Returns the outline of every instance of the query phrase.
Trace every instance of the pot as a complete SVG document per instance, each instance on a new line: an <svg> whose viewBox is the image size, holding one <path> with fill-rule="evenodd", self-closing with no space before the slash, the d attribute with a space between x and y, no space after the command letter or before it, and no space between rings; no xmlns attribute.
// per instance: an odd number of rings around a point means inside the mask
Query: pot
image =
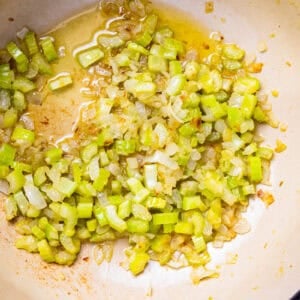
<svg viewBox="0 0 300 300"><path fill-rule="evenodd" d="M162 268L154 263L140 276L134 277L119 266L123 256L121 243L117 245L113 260L110 264L104 263L100 266L96 265L91 256L91 248L87 246L83 250L77 263L71 267L61 267L42 263L40 258L15 249L13 245L14 229L8 225L2 212L0 220L0 297L5 300L16 299L21 300L52 299L150 299L151 294L153 299L245 299L289 299L300 287L300 256L299 252L300 238L299 232L300 228L300 177L298 172L300 168L300 146L298 129L300 128L300 79L299 75L300 65L300 1L260 0L241 0L214 1L214 10L209 14L205 14L205 1L189 0L182 1L170 0L156 0L152 2L179 9L182 13L183 18L192 19L204 25L210 31L220 31L227 41L237 43L249 53L255 53L264 66L263 71L259 76L263 83L265 92L278 91L279 97L270 97L274 113L281 123L289 125L287 131L263 127L262 132L270 145L275 145L277 139L283 140L287 145L287 150L276 157L271 166L271 191L276 200L269 208L257 200L250 205L247 213L252 229L247 235L239 236L221 249L213 252L215 264L220 266L218 272L220 277L200 282L199 286L191 284L189 268L174 270ZM0 0L1 38L0 47L13 38L16 31L27 25L39 33L43 33L64 20L95 4L94 0L52 1L20 0L8 1ZM269 49L263 54L257 50L263 43Z"/></svg>

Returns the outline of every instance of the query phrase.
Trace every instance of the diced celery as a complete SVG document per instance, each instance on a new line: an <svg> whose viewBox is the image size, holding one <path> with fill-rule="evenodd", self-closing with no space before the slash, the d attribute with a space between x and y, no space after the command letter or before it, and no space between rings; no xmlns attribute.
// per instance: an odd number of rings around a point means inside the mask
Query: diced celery
<svg viewBox="0 0 300 300"><path fill-rule="evenodd" d="M132 205L130 200L125 200L124 202L120 203L120 205L118 207L118 216L122 219L124 219L130 216L131 212L131 209Z"/></svg>
<svg viewBox="0 0 300 300"><path fill-rule="evenodd" d="M10 191L11 193L15 193L22 189L25 183L25 178L21 170L15 169L17 170L12 171L6 178L8 182L10 187Z"/></svg>
<svg viewBox="0 0 300 300"><path fill-rule="evenodd" d="M249 170L249 177L252 182L259 182L261 181L263 177L262 168L261 158L256 156L250 156L249 158L248 156Z"/></svg>
<svg viewBox="0 0 300 300"><path fill-rule="evenodd" d="M55 260L55 258L54 253L52 249L48 243L45 239L43 239L37 243L38 250L42 259L47 262L54 262Z"/></svg>
<svg viewBox="0 0 300 300"><path fill-rule="evenodd" d="M71 254L77 254L80 250L80 242L78 239L74 238L68 236L63 233L61 233L59 238L62 245L67 252Z"/></svg>
<svg viewBox="0 0 300 300"><path fill-rule="evenodd" d="M50 148L45 154L45 159L48 164L53 164L61 159L63 153L62 149L58 148Z"/></svg>
<svg viewBox="0 0 300 300"><path fill-rule="evenodd" d="M111 227L119 232L123 232L127 229L127 225L125 221L120 218L117 213L116 208L114 205L109 205L105 207L105 215L107 219L109 224Z"/></svg>
<svg viewBox="0 0 300 300"><path fill-rule="evenodd" d="M13 82L13 89L16 90L17 90L23 93L27 93L36 89L36 87L35 83L31 81L25 77L17 77Z"/></svg>
<svg viewBox="0 0 300 300"><path fill-rule="evenodd" d="M73 82L71 75L68 72L67 74L63 73L64 74L59 74L59 75L49 80L48 86L51 91L55 91L63 88L68 86L72 84Z"/></svg>
<svg viewBox="0 0 300 300"><path fill-rule="evenodd" d="M176 75L174 75L170 80L167 87L166 92L169 96L174 96L180 94L180 93L183 89L186 83L186 79L184 75L180 74Z"/></svg>
<svg viewBox="0 0 300 300"><path fill-rule="evenodd" d="M155 35L154 36L154 41L157 43L161 44L163 43L165 38L171 38L173 36L173 32L170 28L166 27L163 27L156 31Z"/></svg>
<svg viewBox="0 0 300 300"><path fill-rule="evenodd" d="M227 118L228 125L235 131L239 132L241 130L241 126L244 119L243 118L242 112L239 108L235 107L228 107L227 112L228 117Z"/></svg>
<svg viewBox="0 0 300 300"><path fill-rule="evenodd" d="M99 174L99 175L95 180L93 184L93 187L99 192L101 192L106 185L107 185L109 177L110 177L110 172L108 170L101 168L100 167Z"/></svg>
<svg viewBox="0 0 300 300"><path fill-rule="evenodd" d="M152 35L155 31L157 24L158 20L158 16L155 14L149 14L145 19L143 23L143 30L147 32Z"/></svg>
<svg viewBox="0 0 300 300"><path fill-rule="evenodd" d="M195 249L198 252L196 253L200 253L207 249L206 244L206 243L203 237L204 236L193 236L192 239Z"/></svg>
<svg viewBox="0 0 300 300"><path fill-rule="evenodd" d="M174 230L176 233L183 234L192 235L193 233L193 224L186 222L177 222L175 225Z"/></svg>
<svg viewBox="0 0 300 300"><path fill-rule="evenodd" d="M45 37L47 38L43 38L40 42L41 47L45 56L49 62L50 62L58 58L58 55L53 42L51 38L52 37Z"/></svg>
<svg viewBox="0 0 300 300"><path fill-rule="evenodd" d="M115 143L115 148L118 154L121 155L126 155L124 156L131 154L135 152L136 146L136 141L133 139L129 140L117 140Z"/></svg>
<svg viewBox="0 0 300 300"><path fill-rule="evenodd" d="M86 226L89 232L92 232L96 231L97 226L98 225L97 220L97 219L91 219L86 222Z"/></svg>
<svg viewBox="0 0 300 300"><path fill-rule="evenodd" d="M63 194L67 197L70 197L75 191L77 187L77 184L73 181L66 177L61 177L59 180L54 183L53 187L57 190Z"/></svg>
<svg viewBox="0 0 300 300"><path fill-rule="evenodd" d="M13 58L16 62L17 66L17 70L21 73L27 72L29 61L28 59L21 49L20 50L14 42L11 42L7 44L6 48L9 53Z"/></svg>
<svg viewBox="0 0 300 300"><path fill-rule="evenodd" d="M91 218L93 210L93 203L78 203L77 208L77 214L79 219L87 219Z"/></svg>
<svg viewBox="0 0 300 300"><path fill-rule="evenodd" d="M17 128L16 126L12 134L11 139L14 141L18 141L16 142L23 141L27 142L31 144L34 142L35 138L35 133L32 131L18 126Z"/></svg>
<svg viewBox="0 0 300 300"><path fill-rule="evenodd" d="M11 220L18 216L18 209L16 201L12 196L5 198L4 207L4 209L6 217L7 220Z"/></svg>
<svg viewBox="0 0 300 300"><path fill-rule="evenodd" d="M0 165L7 165L7 166L12 164L14 160L16 152L16 149L8 144L5 143L1 145L0 150Z"/></svg>
<svg viewBox="0 0 300 300"><path fill-rule="evenodd" d="M29 53L31 56L39 52L39 50L36 38L35 33L31 31L28 31L26 34L24 39Z"/></svg>
<svg viewBox="0 0 300 300"><path fill-rule="evenodd" d="M146 253L140 252L136 252L130 257L129 264L129 270L134 274L132 275L137 275L142 272L144 271L145 267L150 259L149 255Z"/></svg>
<svg viewBox="0 0 300 300"><path fill-rule="evenodd" d="M133 42L129 42L127 46L129 50L131 50L141 54L148 55L149 53L149 51L145 48L144 47Z"/></svg>
<svg viewBox="0 0 300 300"><path fill-rule="evenodd" d="M225 44L222 48L222 53L226 58L234 60L240 60L244 57L245 51L239 48L237 45L233 44Z"/></svg>
<svg viewBox="0 0 300 300"><path fill-rule="evenodd" d="M37 240L34 236L30 235L28 235L20 237L16 240L15 245L17 249L23 249L29 252L38 252L38 247Z"/></svg>
<svg viewBox="0 0 300 300"><path fill-rule="evenodd" d="M179 54L183 54L185 50L185 48L182 42L173 38L169 37L166 37L164 40L163 44L165 48L175 50Z"/></svg>
<svg viewBox="0 0 300 300"><path fill-rule="evenodd" d="M234 83L233 90L238 93L243 95L244 94L253 94L259 90L260 88L260 84L259 80L253 77L249 77L249 76L247 77L241 77L237 79Z"/></svg>
<svg viewBox="0 0 300 300"><path fill-rule="evenodd" d="M149 229L149 222L147 221L136 218L130 218L127 222L127 231L130 233L137 233L141 234L143 233L147 233Z"/></svg>
<svg viewBox="0 0 300 300"><path fill-rule="evenodd" d="M98 48L91 48L93 49L86 50L82 52L77 55L77 58L80 64L83 68L86 68L97 62L103 58L104 57L104 53Z"/></svg>
<svg viewBox="0 0 300 300"><path fill-rule="evenodd" d="M255 107L257 103L257 98L255 95L249 94L245 94L242 102L241 109L242 112L244 117L248 119L252 117Z"/></svg>
<svg viewBox="0 0 300 300"><path fill-rule="evenodd" d="M13 97L13 105L15 109L19 111L23 111L26 107L26 103L24 94L23 93L19 91L15 91Z"/></svg>
<svg viewBox="0 0 300 300"><path fill-rule="evenodd" d="M53 72L52 69L51 65L47 62L46 58L40 53L37 53L33 55L32 59L32 63L38 68L38 72L41 74L52 75Z"/></svg>
<svg viewBox="0 0 300 300"><path fill-rule="evenodd" d="M182 68L181 62L177 60L173 60L169 62L169 70L170 74L172 77L179 74L182 74L183 69Z"/></svg>
<svg viewBox="0 0 300 300"><path fill-rule="evenodd" d="M4 115L2 123L2 127L4 128L8 128L12 127L16 124L18 117L18 113L16 109L12 108L8 110L4 113Z"/></svg>
<svg viewBox="0 0 300 300"><path fill-rule="evenodd" d="M159 56L149 55L148 60L148 67L150 71L157 72L166 72L167 70L167 62L163 57Z"/></svg>
<svg viewBox="0 0 300 300"><path fill-rule="evenodd" d="M152 40L152 36L149 32L145 31L140 33L139 33L136 38L135 41L138 44L144 47L146 47L150 44Z"/></svg>
<svg viewBox="0 0 300 300"><path fill-rule="evenodd" d="M176 224L178 221L178 212L172 212L168 213L157 213L152 215L153 220L153 224L155 225L172 224Z"/></svg>
<svg viewBox="0 0 300 300"><path fill-rule="evenodd" d="M123 39L122 39L118 36L100 36L98 39L98 43L105 48L118 48L124 45L125 43Z"/></svg>
<svg viewBox="0 0 300 300"><path fill-rule="evenodd" d="M90 143L90 144L84 147L81 152L81 157L84 162L87 163L98 153L98 147L96 143Z"/></svg>

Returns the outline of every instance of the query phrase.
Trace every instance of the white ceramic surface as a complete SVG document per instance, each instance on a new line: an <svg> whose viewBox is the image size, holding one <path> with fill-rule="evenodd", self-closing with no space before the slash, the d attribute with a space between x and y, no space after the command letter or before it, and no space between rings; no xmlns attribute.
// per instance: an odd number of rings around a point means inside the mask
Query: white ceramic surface
<svg viewBox="0 0 300 300"><path fill-rule="evenodd" d="M197 286L191 285L189 269L177 271L161 268L152 263L142 276L134 278L119 266L122 257L121 246L116 252L112 263L98 266L90 259L88 263L81 259L71 268L48 266L41 262L40 258L17 250L13 246L14 229L7 226L3 213L0 212L0 300L97 299L151 299L148 295L151 288L153 292L152 299L208 299L210 295L215 300L255 299L274 300L289 299L300 287L300 220L299 216L300 208L300 143L298 139L300 124L300 1L276 0L215 0L215 11L211 14L204 14L204 0L155 0L159 2L171 5L180 9L190 17L200 21L211 31L221 31L227 41L236 42L251 53L256 53L265 66L261 75L266 93L275 89L279 91L279 98L271 98L275 115L284 123L288 124L288 132L265 128L264 133L268 143L273 146L277 137L281 139L288 145L287 151L277 156L272 165L272 191L276 199L275 203L268 208L258 202L251 205L248 213L252 226L252 231L247 235L238 237L235 241L225 246L223 250L214 251L214 261L219 264L225 260L228 254L238 254L237 264L231 265L225 264L219 269L220 277L202 282ZM25 24L41 33L58 23L94 3L92 0L39 0L0 0L0 45L12 38L14 33ZM268 52L259 55L256 49L260 41L265 41L268 47ZM86 247L81 254L81 258L90 255L90 248ZM12 17L16 20L10 23L7 17ZM283 185L279 187L281 180Z"/></svg>

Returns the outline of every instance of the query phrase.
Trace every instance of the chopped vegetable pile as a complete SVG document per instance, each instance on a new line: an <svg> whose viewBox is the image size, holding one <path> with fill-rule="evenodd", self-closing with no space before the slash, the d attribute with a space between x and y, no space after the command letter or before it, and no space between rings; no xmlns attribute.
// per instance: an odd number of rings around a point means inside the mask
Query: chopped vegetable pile
<svg viewBox="0 0 300 300"><path fill-rule="evenodd" d="M105 33L98 36L98 45L82 47L80 51L74 51L74 63L81 65L86 76L82 91L96 96L86 108L73 138L63 141L55 147L49 143L40 143L39 134L25 120L28 93L36 91L39 78L47 78L48 93L60 93L61 89L72 88L74 77L72 73L53 74L52 65L59 57L55 42L50 36L39 38L31 31L26 31L17 42L10 42L0 53L0 173L2 192L6 193L5 208L7 220L13 221L17 232L22 236L16 239L16 248L39 253L43 261L65 265L73 265L83 243L101 243L126 237L130 246L126 251L128 269L135 275L142 272L151 259L163 265L177 266L176 262L180 258L183 266L205 266L211 259L206 245L211 242L219 244L233 239L237 233L243 233L240 224L244 223L241 213L248 205L250 196L256 194L256 184L268 181L268 169L274 151L262 145L256 130L259 123L272 123L270 115L257 93L261 89L260 81L250 74L251 70L244 60L245 52L235 44L217 43L209 57L198 58L196 51L187 50L184 42L177 39L171 28L160 25L159 17L140 2L138 7L127 1L122 10L116 8L111 1L101 1L101 11L108 20ZM125 17L115 19L120 13Z"/></svg>

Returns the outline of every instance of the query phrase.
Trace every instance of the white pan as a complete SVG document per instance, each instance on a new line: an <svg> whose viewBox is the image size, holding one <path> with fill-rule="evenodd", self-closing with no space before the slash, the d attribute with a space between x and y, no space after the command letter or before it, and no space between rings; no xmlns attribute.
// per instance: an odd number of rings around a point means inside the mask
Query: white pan
<svg viewBox="0 0 300 300"><path fill-rule="evenodd" d="M288 124L288 130L284 132L268 128L263 130L269 145L274 145L278 137L288 145L287 150L276 157L272 164L271 188L276 200L268 209L258 201L250 206L248 214L252 228L249 234L240 236L220 250L213 252L215 264L220 265L218 278L206 280L195 286L191 283L190 269L177 270L163 269L153 262L142 275L135 278L119 266L123 258L122 246L116 250L113 261L109 264L103 263L100 267L93 261L90 247L84 248L77 263L72 268L49 265L41 262L39 257L14 249L14 229L5 222L4 214L0 211L0 299L6 300L101 299L149 299L152 291L152 299L192 299L249 300L279 300L290 299L300 288L300 174L300 74L300 0L214 0L214 11L210 14L204 14L205 0L156 0L155 3L162 3L182 10L188 19L194 19L204 25L211 31L220 31L225 37L226 41L237 43L249 53L258 54L258 60L264 63L263 71L260 75L266 92L270 95L272 90L278 90L279 98L270 97L274 113L281 122ZM16 31L26 25L39 33L43 33L67 18L96 3L92 0L9 0L0 0L0 47L13 38ZM268 52L261 54L256 50L261 41L267 45ZM233 256L237 259L235 264L228 264L228 258ZM82 259L89 256L88 261Z"/></svg>

